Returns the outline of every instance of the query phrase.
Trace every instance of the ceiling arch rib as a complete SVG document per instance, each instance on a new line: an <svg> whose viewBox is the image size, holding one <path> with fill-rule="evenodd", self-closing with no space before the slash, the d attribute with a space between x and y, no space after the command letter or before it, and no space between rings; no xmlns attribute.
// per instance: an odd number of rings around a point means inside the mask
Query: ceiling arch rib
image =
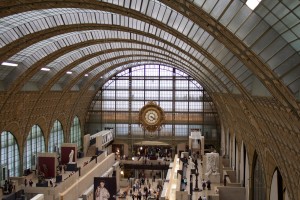
<svg viewBox="0 0 300 200"><path fill-rule="evenodd" d="M52 7L59 7L63 6L70 7L78 7L93 8L104 9L100 3L94 1L90 2L84 1L86 3L82 4L81 5L81 1L76 1L70 2L69 1L67 5L61 2L47 2L47 5L40 2L39 0L39 5L35 4L35 1L27 1L30 2L30 6L26 6L25 4L21 4L24 5L21 9L19 7L18 10L19 12L22 8L24 10L23 11L35 9L39 8ZM284 99L284 95L286 95L290 97L290 93L285 91L285 87L278 87L275 89L271 86L275 83L271 80L269 81L265 81L262 73L255 72L261 81L262 80L267 87L272 93L280 101L285 105L286 105L285 100L286 100L290 103L295 107L298 107L292 99L294 98L292 98ZM17 4L10 2L6 3L8 4L4 4L9 8L9 12L8 13L6 9L2 14L2 16L5 16L12 13L16 12L15 9L17 5L18 7L18 1ZM257 66L261 66L262 63L257 59L254 55L251 61L255 62L253 63L247 64L246 65L251 68L254 63L257 64ZM242 56L239 58L245 62L250 57L246 54L250 52L244 52L247 53ZM122 8L118 10L118 8L113 8L109 6L108 4L104 6L110 10L114 9L123 12L124 9ZM204 19L205 23L203 27L211 32L211 30L208 30L212 28L213 27L206 26L206 21L207 19ZM218 26L218 28L221 28L218 33L218 34L224 32L229 32L225 29L222 29L222 27ZM208 17L207 16L209 23L207 24L215 25L214 21ZM203 13L204 12L200 10L200 12L193 13L193 15L195 14L195 16L199 16L199 13ZM239 49L239 47L231 49L236 53L235 51ZM238 40L233 44L241 44ZM200 19L204 16L206 17L205 14L198 19L196 19L196 21ZM193 18L193 20L195 20L194 16L190 16L189 17L189 18ZM232 40L236 38L231 36L233 36L234 35L230 35ZM171 3L171 2L163 1L166 4ZM146 2L147 6L149 1L143 1L143 3ZM276 83L274 84L280 85L281 83L274 82ZM280 96L280 93L284 93L283 96ZM223 40L222 36L220 40ZM173 0L172 3L176 3L175 1L173 2ZM184 3L188 3L190 2L186 2ZM132 15L132 13L129 14Z"/></svg>
<svg viewBox="0 0 300 200"><path fill-rule="evenodd" d="M110 46L109 45L109 50L111 49L115 49L120 47L123 46L123 48L128 47L133 44L135 45L137 45L133 43L135 42L125 43L130 41L128 40L119 40L120 44L116 46L113 45L119 43L116 41L110 41L104 40L107 42L109 42ZM84 67L80 67L85 64L80 64L80 62L75 62L71 64L75 67L71 68L72 67L66 67L66 70L65 68L64 72L67 70L77 71L78 74L79 73L81 72L75 69L77 68L81 68L81 71L84 69L89 68L89 66L87 66L92 64L85 65ZM175 57L177 57L177 55L179 55L177 51L171 52L172 51L168 52L169 50L164 50L161 46L160 48L159 46L155 48L166 51L169 53L167 54L171 54ZM58 65L62 68L65 66L59 61L62 60L64 60L68 55L67 53L64 57L60 57L60 60L59 59L56 63L61 63ZM142 47L141 49L142 49L151 45L153 47L155 46L150 44L144 43L139 43L138 45ZM194 61L192 61L189 65L192 67L189 68L196 68L192 66L194 65L198 63L199 65L199 60L198 62L194 57ZM201 68L202 73L206 74L208 77L209 73L208 72L203 72L203 70L205 71L205 65L202 70ZM185 62L189 62L189 61L185 59L188 57L186 56L181 58L182 60L186 60L187 61ZM42 80L49 80L46 78L51 76L49 76L45 77L43 77ZM217 77L212 74L210 74L214 77L211 77L217 79ZM94 41L90 43L96 43L99 41ZM94 63L97 62L99 62L99 59L98 61L94 61ZM90 73L87 71L85 71L85 73ZM81 50L76 50L76 52L80 51ZM107 47L107 45L104 45L104 47ZM92 52L92 50L89 50L89 52ZM51 65L47 65L48 68ZM150 48L147 49L150 50ZM107 51L107 50L108 49L104 50ZM222 86L225 87L225 85ZM98 52L100 51L99 49Z"/></svg>
<svg viewBox="0 0 300 200"><path fill-rule="evenodd" d="M300 112L299 107L294 96L299 90L300 82L300 78L292 75L288 77L294 81L293 85L298 85L298 90L295 91L290 85L286 85L282 82L278 81L279 78L273 69L275 64L276 66L281 58L291 64L294 73L299 71L300 55L296 55L295 52L290 49L290 44L283 40L282 32L268 25L266 21L271 20L273 16L264 16L263 19L256 15L249 15L249 18L239 18L238 12L243 13L240 9L248 10L245 6L243 2L237 0L230 2L230 6L225 6L223 12L223 16L217 20L212 17L211 12L206 13L202 6L200 10L198 6L188 1L183 2L176 0L172 1L160 0L164 3L186 16L202 27L207 27L206 30L212 35L221 39L222 43L224 44L251 70L275 98L285 106L289 107L300 117ZM275 15L280 19L281 11L275 8L273 3L265 3L263 7L267 7L269 11L273 11L271 15ZM236 36L238 29L243 30L245 38L243 41ZM295 55L299 58L294 63L290 63L288 58ZM229 23L230 21L232 26L220 24L219 21L222 21L222 17ZM299 16L295 17L294 12L292 17L287 17L292 20L293 16L299 26ZM215 4L215 1L206 1L207 4ZM255 17L259 22L258 24L252 23L256 20L254 20ZM258 47L260 53L253 48ZM297 35L299 42L300 31ZM243 27L244 23L248 25L248 27ZM282 4L278 1L276 1L277 5ZM247 32L244 30L250 27ZM257 10L262 7L259 5ZM266 14L265 9L262 13ZM292 5L296 8L295 4ZM251 42L249 44L249 38ZM286 63L282 65L286 66ZM288 86L290 90L286 86Z"/></svg>
<svg viewBox="0 0 300 200"><path fill-rule="evenodd" d="M28 58L28 52L32 52L33 50L29 50L32 48L32 49L36 49L34 51L36 52L40 52L42 51L38 48L34 47L32 47L28 50L28 48L24 50L18 54L17 55L27 55ZM47 44L46 48L47 47L48 48L48 43L46 43L42 41L41 43L46 44ZM36 56L33 57L37 60L39 59L41 59ZM176 51L179 52L180 48L178 48L178 46ZM41 45L39 44L35 44L34 46L36 45L37 46ZM141 40L143 39L144 41L144 37L139 37L142 38ZM55 40L52 37L51 41ZM195 57L196 56L198 55L194 53ZM167 44L162 45L165 47L166 47L165 45ZM171 47L167 47L168 49ZM201 66L205 67L204 65ZM92 37L95 38L95 37L96 36ZM55 49L57 48L52 48ZM61 38L60 36L59 38ZM71 38L70 40L72 40ZM41 46L43 46L42 44ZM21 57L23 56L19 56ZM181 51L182 53L182 50Z"/></svg>
<svg viewBox="0 0 300 200"><path fill-rule="evenodd" d="M185 65L174 63L174 60L173 60L167 59L169 60L162 60L165 62L170 62L173 68L174 67L179 69L183 69L185 71L189 72L189 74L196 74L198 75L193 77L201 83L206 82L209 84L207 85L214 85L209 87L212 87L206 89L213 91L224 92L225 89L219 87L213 79L206 76L204 76L200 73L196 73L198 72L196 70L192 70L195 68L190 68L182 67ZM105 67L98 67L99 65L99 63L96 63L95 65L88 68L83 72L80 74L78 74L76 78L71 79L71 81L70 85L74 85L78 79L79 80L82 79L84 76L84 74L89 72L95 74L93 71L96 71L97 75L99 73L107 72L108 71L109 72L114 69L110 67L115 65L111 64L113 63L108 63L105 59L102 63L104 63ZM99 72L99 68L101 68L104 70L100 71ZM116 61L118 60L113 60Z"/></svg>
<svg viewBox="0 0 300 200"><path fill-rule="evenodd" d="M81 88L81 92L82 94L89 90L93 88L97 94L97 90L99 90L102 85L107 82L110 78L118 73L131 67L146 64L161 64L166 66L173 67L173 63L166 62L165 60L161 60L156 58L153 60L149 59L143 60L134 60L131 62L123 62L109 67L113 69L114 70L108 69L108 72L104 71L103 71L99 73L95 76L91 78L86 79L85 84L83 84ZM205 79L204 79L202 83L200 80L200 84L209 89L209 88L213 88L216 90L220 89L217 87L214 88L213 86L209 85L209 80ZM64 94L65 93L71 89L74 85L73 84L69 84L64 90ZM200 74L198 74L194 75L192 71L191 76L191 77L195 78L200 79L196 77ZM177 68L181 70L179 66ZM183 70L187 70L184 67ZM210 92L212 91L208 90L206 91Z"/></svg>
<svg viewBox="0 0 300 200"><path fill-rule="evenodd" d="M72 68L72 66L77 66L77 64L89 59L95 59L95 56L99 54L105 53L109 53L110 51L114 52L115 51L119 51L119 49L112 49L108 50L104 50L103 52L96 51L95 54L93 54L89 56L85 56L77 61L71 63L70 66L65 66L61 72L52 79L59 79L62 75L66 76L68 75L64 75L67 70L71 70ZM167 59L174 63L173 64L179 65L183 65L181 63L185 60L182 58L175 59L176 57L174 53L171 58L169 55ZM78 75L80 77L78 78L85 76L83 75L87 73L92 74L96 74L90 71L94 69L90 66L83 71L85 72ZM190 71L195 68L194 67L193 68L190 62L189 64L186 60L185 62L185 65L191 65L191 67L188 67L189 71ZM105 58L101 59L97 59L94 62L97 66L98 62L99 62L103 60L105 61ZM103 67L100 69L107 71L105 67ZM99 73L100 71L101 70L97 69L96 73ZM53 80L55 81L49 81L53 83L57 82L55 80ZM207 80L213 80L213 78L212 77ZM111 65L112 64L107 64L107 67ZM120 49L121 50L127 50L125 49ZM140 51L142 50L138 49L136 49ZM113 58L112 61L114 61ZM74 80L74 78L71 79ZM128 50L130 50L129 48ZM175 61L177 62L174 62Z"/></svg>
<svg viewBox="0 0 300 200"><path fill-rule="evenodd" d="M236 85L240 88L238 89L243 91L244 90L237 80L233 81L235 82L234 85ZM213 59L215 64L216 62L216 60L211 56L207 53L205 53L206 55L204 56L209 56L210 58L208 59ZM231 76L230 75L229 73L225 71L227 74L227 76ZM153 30L155 30L156 32L157 28L156 29L155 26ZM222 69L224 71L223 67L220 67L220 69ZM176 39L175 43L177 41L178 43L178 39ZM220 62L219 64L218 62L217 64L221 66ZM232 79L234 79L233 75L231 78ZM246 93L245 90L244 93ZM160 31L159 33L161 33ZM199 46L198 47L199 49Z"/></svg>
<svg viewBox="0 0 300 200"><path fill-rule="evenodd" d="M123 66L127 65L125 64L131 64L126 62L127 63L120 63L109 67L116 70L109 70L109 72L108 73L104 72L99 73L95 76L90 79L84 86L81 90L83 92L87 90L96 82L99 81L98 88L96 90L100 89L101 86L113 76L118 73L125 69ZM149 59L143 60L133 60L132 63L137 63L137 65L140 65L142 62L157 63L155 62L160 63L167 66L173 67L173 63L169 63L168 61L162 60L158 60L154 58L153 60ZM219 88L213 85L210 85L211 82L208 81L210 80L204 79L203 82L197 76L198 75L199 77L199 74L196 74L196 76L193 76L195 74L191 74L194 79L195 78L196 78L199 80L200 84L209 89L212 88L215 90L213 91L217 91ZM182 70L183 69L184 71L187 69L179 67L176 68ZM127 69L133 66L128 66L128 68L125 68ZM103 77L102 78L102 79L99 78Z"/></svg>
<svg viewBox="0 0 300 200"><path fill-rule="evenodd" d="M107 60L111 60L110 61L107 65L108 66L99 67L90 72L91 75L99 72L105 70L110 65L112 65L117 62L117 58L121 57L122 59L120 60L126 60L131 58L131 60L133 56L155 57L170 61L174 63L174 66L183 66L187 67L190 65L184 60L179 58L173 57L155 52L147 50L137 49L111 49L113 50L98 52L100 51L91 52L91 54L78 59L78 61L73 61L78 63L82 62L81 59L84 60L90 59L94 58L98 60L98 62L102 62ZM67 82L71 80L71 78L68 79L64 81ZM67 74L63 76L65 79L68 74ZM69 65L67 65L66 68L69 68ZM64 72L67 69L63 69ZM62 81L58 81L59 84ZM72 63L69 64L73 65Z"/></svg>
<svg viewBox="0 0 300 200"><path fill-rule="evenodd" d="M48 79L46 78L51 76L47 75L47 77L44 77L40 79L45 80L46 80ZM110 43L110 45L114 43L113 42L117 42L115 41L108 41L110 40L106 41L106 42L112 42L113 43ZM58 60L57 62L56 60L56 63L62 63L62 60ZM64 67L62 65L62 64L60 64L60 68ZM180 53L176 51L175 53ZM61 51L66 52L64 50ZM39 73L43 73L45 72L41 72ZM68 55L63 56L65 57ZM96 42L98 41L93 41ZM78 49L77 52L79 51ZM48 64L47 67L49 66ZM55 70L58 71L60 70ZM145 45L144 43L143 45ZM187 57L186 55L185 57Z"/></svg>
<svg viewBox="0 0 300 200"><path fill-rule="evenodd" d="M210 54L205 56L209 58L211 54L213 58L218 52L218 50L223 49L222 54L219 54L219 58L220 66L227 68L232 66L225 65L222 61L226 62L227 59L226 56L230 50L226 47L220 42L216 39L208 32L196 24L176 10L170 7L166 4L164 4L155 0L147 0L142 3L138 3L137 1L128 0L123 2L124 1L116 1L100 0L109 4L114 4L125 8L132 9L136 11L144 14L156 20L165 24L183 34L190 39L202 47ZM233 86L237 86L240 90L244 88L240 86L240 82L244 87L247 86L246 88L248 92L252 90L252 86L249 87L249 82L252 82L253 76L251 77L239 74L236 74L239 76L233 76L239 80L230 85ZM244 67L243 70L248 75L253 73L246 67ZM231 56L234 56L233 52ZM241 62L242 66L244 64Z"/></svg>
<svg viewBox="0 0 300 200"><path fill-rule="evenodd" d="M31 47L34 49L36 49L36 47ZM24 54L26 54L25 52ZM38 51L39 51L39 50L38 49Z"/></svg>
<svg viewBox="0 0 300 200"><path fill-rule="evenodd" d="M28 52L31 52L33 50L29 50L25 49L23 53L18 53L21 54L28 55ZM40 52L40 49L34 51L39 52ZM178 52L178 51L181 49L177 48L177 54ZM167 47L167 49L171 48L169 47ZM165 45L162 46L166 47ZM204 67L206 66L201 65ZM51 40L53 40L52 38ZM65 51L64 49L63 51ZM36 57L35 55L34 57ZM43 43L44 43L44 42L43 41ZM48 46L47 45L47 47L48 47ZM30 47L29 46L29 48L30 48ZM34 48L33 47L33 49L34 49ZM182 51L181 50L181 52L182 52ZM186 55L186 57L187 57L187 56Z"/></svg>

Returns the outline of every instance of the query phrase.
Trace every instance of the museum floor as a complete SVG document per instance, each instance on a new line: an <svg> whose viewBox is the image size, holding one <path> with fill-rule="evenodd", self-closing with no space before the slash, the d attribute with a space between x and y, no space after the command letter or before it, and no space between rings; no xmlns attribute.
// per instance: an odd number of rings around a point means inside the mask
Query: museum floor
<svg viewBox="0 0 300 200"><path fill-rule="evenodd" d="M199 175L198 180L198 185L199 191L193 191L192 198L192 200L198 200L199 197L202 196L200 197L211 195L216 195L216 193L217 187L223 185L222 183L213 183L211 184L211 188L209 191L207 188L204 190L203 191L202 184L202 179L203 181L202 172L202 165L200 165L198 166L199 172L198 170ZM150 189L152 193L157 191L157 184L161 182L161 179L156 179L153 183L151 177L149 180L151 185L151 189ZM190 164L186 167L188 167L187 174L183 174L187 177L187 184L185 188L187 188L184 190L188 191L190 187L190 179L189 181L190 174L189 174L191 166L193 169L193 164L190 163L190 160L189 162ZM121 195L124 191L128 191L133 188L124 187L120 188L120 190ZM176 199L175 194L175 192L171 193L169 200L174 200ZM129 195L127 195L126 198L121 198L124 200L132 200L133 198ZM194 174L192 179L193 183L193 188L195 188L195 176ZM145 185L142 185L141 188L144 188ZM200 159L198 159L198 163L200 163ZM133 194L137 195L137 191ZM151 199L156 199L154 198L148 198Z"/></svg>
<svg viewBox="0 0 300 200"><path fill-rule="evenodd" d="M212 184L211 186L211 190L206 190L208 189L204 190L195 192L194 190L192 197L192 200L198 200L199 196L206 196L216 194L217 185L218 186L222 185L220 184ZM151 188L155 188L155 189L157 188L157 184L159 180L155 180L157 181L152 183L152 184ZM121 198L124 200L132 200L133 198L129 195L127 195L126 198ZM120 189L120 193L122 193L129 188L124 187ZM200 181L199 180L200 185L199 183L199 188L202 189ZM168 199L171 200L175 200L175 198L173 199ZM144 187L142 184L142 188ZM152 190L153 192L153 189Z"/></svg>
<svg viewBox="0 0 300 200"><path fill-rule="evenodd" d="M202 167L203 166L199 165L199 170L198 185L199 191L194 191L192 197L193 200L197 200L200 196L206 196L216 194L217 185L218 186L222 185L222 183L212 183L211 186L211 190L202 190ZM151 185L150 191L151 189L152 194L157 191L157 184L162 182L162 180L161 179L157 179L153 182L152 183L152 178L148 178ZM33 187L35 187L38 180L37 176L34 172L27 176L26 177L26 178L28 182L31 178L33 182ZM77 160L77 162L78 166L83 166L85 162L89 161L91 157L84 157ZM68 178L68 177L72 175L72 171L68 171L64 172L63 170L62 175L62 180L64 180ZM128 182L128 186L126 187L122 187L121 186L119 194L123 194L124 191L128 191L133 188L128 188L132 185ZM187 170L187 174L184 175L187 177L188 181L187 180L186 190L189 190L190 186L189 185L190 180L189 179L190 176L189 173L190 170ZM129 195L129 191L128 194L125 198L120 198L118 199L126 200L130 200L133 198ZM193 175L193 188L195 188L195 175ZM171 200L175 200L175 196L174 195L169 198ZM142 185L141 188L144 188L145 185ZM26 195L28 199L30 196ZM138 179L134 180L138 182ZM137 195L137 192L133 193ZM128 179L124 180L126 179L122 180L125 181ZM54 184L58 184L60 183L56 183ZM146 185L146 180L145 183Z"/></svg>

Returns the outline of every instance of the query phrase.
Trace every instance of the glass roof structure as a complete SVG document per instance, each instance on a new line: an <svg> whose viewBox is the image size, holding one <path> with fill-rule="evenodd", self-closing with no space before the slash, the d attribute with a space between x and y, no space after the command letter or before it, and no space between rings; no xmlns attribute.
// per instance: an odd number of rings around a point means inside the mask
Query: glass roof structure
<svg viewBox="0 0 300 200"><path fill-rule="evenodd" d="M267 96L272 97L294 110L299 110L298 103L300 96L300 2L296 0L264 0L252 11L246 4L246 0L191 0L187 1L175 0L94 0L55 1L36 0L12 1L7 0L1 4L0 23L0 63L5 62L18 63L17 67L0 66L0 90L9 92L20 90L42 90L46 89L65 90L93 88L97 89L111 77L125 69L143 64L158 64L162 63L167 66L178 68L194 78L210 93L218 92L225 93L240 94L250 99L254 96ZM48 67L50 71L40 71L44 67ZM65 74L69 70L73 74Z"/></svg>

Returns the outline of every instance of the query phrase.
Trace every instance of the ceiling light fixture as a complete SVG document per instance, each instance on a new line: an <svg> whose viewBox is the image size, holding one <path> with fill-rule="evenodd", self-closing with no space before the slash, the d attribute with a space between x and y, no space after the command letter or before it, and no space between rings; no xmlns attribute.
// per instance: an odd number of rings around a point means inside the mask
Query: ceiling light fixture
<svg viewBox="0 0 300 200"><path fill-rule="evenodd" d="M68 74L72 74L72 72L70 71L65 72Z"/></svg>
<svg viewBox="0 0 300 200"><path fill-rule="evenodd" d="M42 71L50 71L50 68L41 68Z"/></svg>
<svg viewBox="0 0 300 200"><path fill-rule="evenodd" d="M14 63L6 62L2 62L1 66L2 65L7 66L18 66L18 64Z"/></svg>
<svg viewBox="0 0 300 200"><path fill-rule="evenodd" d="M262 0L247 0L246 4L250 9L254 10L258 5L261 1Z"/></svg>
<svg viewBox="0 0 300 200"><path fill-rule="evenodd" d="M87 77L89 75L87 74L83 75Z"/></svg>

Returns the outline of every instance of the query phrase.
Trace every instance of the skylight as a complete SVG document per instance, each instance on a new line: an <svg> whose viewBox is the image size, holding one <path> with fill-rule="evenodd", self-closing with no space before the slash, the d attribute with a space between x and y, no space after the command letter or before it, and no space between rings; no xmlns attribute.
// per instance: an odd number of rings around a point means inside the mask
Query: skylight
<svg viewBox="0 0 300 200"><path fill-rule="evenodd" d="M246 4L250 9L254 10L258 5L261 1L262 0L247 0Z"/></svg>
<svg viewBox="0 0 300 200"><path fill-rule="evenodd" d="M14 63L6 62L2 62L1 66L2 65L7 66L18 66L18 64Z"/></svg>
<svg viewBox="0 0 300 200"><path fill-rule="evenodd" d="M50 71L50 69L48 68L41 68L42 71Z"/></svg>

